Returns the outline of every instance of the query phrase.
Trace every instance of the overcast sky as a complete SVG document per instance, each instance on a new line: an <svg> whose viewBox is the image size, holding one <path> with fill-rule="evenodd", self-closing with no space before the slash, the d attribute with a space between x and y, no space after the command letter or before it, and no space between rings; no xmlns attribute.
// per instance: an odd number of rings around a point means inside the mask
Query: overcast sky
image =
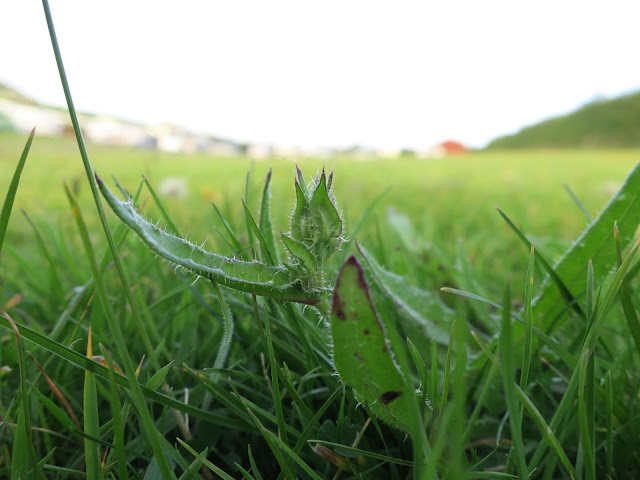
<svg viewBox="0 0 640 480"><path fill-rule="evenodd" d="M455 139L475 147L554 114L566 112L598 96L609 96L640 89L639 36L640 2L538 1L349 1L245 1L51 0L52 12L76 108L154 124L166 121L202 132L250 142L273 142L285 146L347 146L355 144L384 148L427 148L444 139ZM0 5L0 80L44 103L65 105L40 1L32 0L1 0Z"/></svg>

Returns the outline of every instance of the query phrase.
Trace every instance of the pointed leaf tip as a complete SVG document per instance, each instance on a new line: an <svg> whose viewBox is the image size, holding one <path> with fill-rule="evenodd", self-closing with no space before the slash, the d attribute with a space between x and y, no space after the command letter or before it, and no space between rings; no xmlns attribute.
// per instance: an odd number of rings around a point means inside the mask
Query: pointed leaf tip
<svg viewBox="0 0 640 480"><path fill-rule="evenodd" d="M103 183L102 179L101 179L97 173L98 172L94 172L94 176L96 180L96 181L100 187L102 187Z"/></svg>

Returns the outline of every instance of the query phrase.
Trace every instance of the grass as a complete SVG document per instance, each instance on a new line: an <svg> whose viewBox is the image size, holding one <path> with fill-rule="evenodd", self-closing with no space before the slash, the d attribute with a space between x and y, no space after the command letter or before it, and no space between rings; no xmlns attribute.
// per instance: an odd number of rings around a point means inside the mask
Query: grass
<svg viewBox="0 0 640 480"><path fill-rule="evenodd" d="M276 304L216 291L160 263L124 230L115 229L141 323L137 322L111 265L104 261L106 248L81 187L79 193L68 192L76 207L55 207L57 192L52 191L49 215L31 211L33 226L21 224L14 210L5 241L2 303L19 325L23 342L81 420L95 388L96 404L90 423L98 441L87 440L87 452L98 446L99 462L84 454L81 435L33 361L23 359L29 402L35 458L42 459L42 475L64 478L97 469L101 475L135 478L156 465L145 431L155 428L174 472L198 471L203 463L225 478L274 478L283 472L307 478L309 468L323 479L335 476L339 464L345 479L359 471L367 478L405 478L415 452L400 432L376 420L366 429L368 410L357 407L349 389L343 389L333 374L326 332L309 309L282 310ZM569 366L530 334L524 337L529 381L508 385L508 402L500 395L499 376L487 361L511 343L502 327L502 344L490 332L500 319L480 304L457 301L449 295L436 294L451 309L463 333L447 346L411 335L410 362L434 409L425 410L430 454L441 459L424 470L431 475L501 476L507 473L534 472L542 477L621 475L637 471L640 461L634 452L634 425L639 399L632 393L638 379L638 348L626 332L636 298L633 277L624 280L625 309L609 303L614 299L591 280L590 312L608 313L607 324L594 320L595 336L585 333L597 356L584 357L569 333L580 323L578 317L565 316L555 338L576 362ZM452 233L426 237L425 231L442 231L408 196L400 203L391 191L375 208L361 240L386 269L411 273L411 283L433 293L447 282L496 299L509 277L517 307L539 293L539 283L526 283L527 252L487 202L483 219L462 214L457 228L469 235L457 244ZM66 348L79 338L88 339L91 324L94 345L100 344L122 366L124 352L112 340L108 317L118 318L126 348L135 364L146 354L138 379L144 386L162 369L163 379L141 393L156 427L139 422L134 398L127 392L128 382L94 365L85 382L75 373L88 365ZM385 178L384 169L417 168L433 181L459 175L461 165L485 167L484 177L475 176L465 191L496 184L495 172L515 167L505 157L480 154L445 162L368 163L370 182ZM535 197L538 204L568 203L563 226L584 224L583 214L563 188L561 179L551 179L542 153L538 173L529 170L529 177L543 176L559 190L545 198L535 182L520 190L521 197ZM22 404L11 401L25 384L12 372L3 375L1 404L5 439L26 440L18 434L24 421ZM540 250L553 256L578 233L558 228L559 222L547 214L518 221L542 240ZM35 138L14 204L33 201L40 189L34 175L46 158ZM290 186L291 161L275 160L272 180L274 225L287 225L277 197ZM158 197L179 230L197 218L186 205L200 203L208 210L207 200L193 194L185 200ZM241 213L227 205L232 193L216 202L242 243L248 240ZM341 158L336 165L335 196L346 206L339 189L363 164ZM431 215L452 220L454 212L479 209L471 198L432 207ZM220 169L228 167L227 185L238 175L234 161L187 157L184 161ZM72 224L76 209L82 214L96 263L81 250L83 242ZM0 351L3 364L17 369L15 341L5 334ZM603 176L594 162L591 187L604 201L603 182L620 182L621 176ZM256 164L250 184L249 205L258 210L261 164ZM512 365L502 375L503 384L523 361L520 339L508 353ZM5 474L15 471L10 457L28 469L29 456L11 455L10 441L4 448ZM383 204L392 199L417 227L412 231L398 214L385 215ZM572 191L594 215L603 204L591 206L592 197L580 197L586 186L573 182ZM150 217L160 217L161 211L144 188L140 196ZM95 302L95 279L103 281L108 305ZM97 148L107 156L144 156L148 153ZM135 191L136 174L117 171L124 185ZM216 362L219 345L226 342L229 348L227 363ZM470 328L491 357L483 356L471 340ZM224 338L231 314L236 322L231 342ZM478 251L502 252L496 258L481 260ZM292 315L304 328L302 338L287 315ZM68 145L65 140L42 139L42 144ZM518 212L528 207L513 201L507 209ZM367 207L360 197L363 206L348 210L355 218ZM461 439L452 443L447 431L458 431ZM579 396L563 397L571 384ZM555 152L570 160L578 152ZM18 143L13 135L4 137L6 144ZM612 158L623 158L627 152L611 152ZM440 190L452 198L454 193L441 185ZM504 411L523 412L509 419ZM210 210L209 225L219 221ZM579 409L566 408L577 398ZM383 183L366 197L371 201ZM141 342L141 327L150 340ZM357 436L357 449L347 449ZM416 254L426 261L413 263ZM161 176L147 170L150 179ZM230 310L219 307L221 298ZM245 189L241 179L237 195ZM499 264L499 272L487 269Z"/></svg>
<svg viewBox="0 0 640 480"><path fill-rule="evenodd" d="M535 236L536 244L557 256L585 227L586 221L562 185L568 184L590 214L596 216L637 160L640 150L584 151L561 150L545 152L480 152L439 161L404 159L396 161L380 159L373 164L345 157L334 160L298 160L307 175L326 165L333 165L340 174L333 188L347 220L349 234L360 215L375 198L388 189L357 236L364 243L371 243L377 236L378 225L385 233L388 251L401 246L397 237L388 232L386 214L389 208L407 214L418 235L428 241L438 239L440 249L451 259L455 258L461 241L470 259L496 283L511 273L524 274L521 257L513 255L504 256L504 251L523 252L493 208L500 207L524 229ZM187 198L172 198L164 202L169 216L180 230L198 243L205 241L219 251L228 247L216 232L224 230L211 205L213 201L231 222L244 216L240 198L245 196L244 178L248 170L252 172L247 203L254 211L259 210L262 180L269 169L273 167L272 198L272 224L285 230L295 197L290 180L295 170L294 159L275 159L269 162L253 162L246 158L213 158L202 155L179 155L90 145L91 159L96 171L108 181L112 173L130 190L135 190L143 174L155 188L165 177L184 177L188 184ZM61 181L67 182L82 209L92 208L92 201L75 143L70 139L38 138L31 150L28 169L23 173L23 188L18 191L15 204L33 217L49 217L52 225L73 226ZM10 172L24 145L23 137L15 134L0 134L0 161L3 171ZM35 240L27 220L16 210L8 236L13 244L21 243L26 251L35 252ZM150 194L145 192L142 200L150 218L162 218ZM391 256L389 266L399 273L406 273L406 265ZM10 179L8 175L0 178L0 191L7 191ZM98 226L97 217L88 216L86 220L90 230ZM235 227L244 236L246 228L238 223Z"/></svg>
<svg viewBox="0 0 640 480"><path fill-rule="evenodd" d="M640 475L638 432L640 365L640 324L636 310L640 212L640 167L633 168L636 151L479 153L438 162L402 161L365 163L346 158L336 159L335 174L306 185L299 171L292 225L282 246L272 228L286 230L295 195L290 185L293 162L274 159L270 185L275 201L260 193L267 166L239 159L175 156L91 146L92 162L104 178L113 170L145 214L200 244L205 235L215 236L206 247L225 256L209 255L142 222L137 212L108 194L105 181L95 181L83 142L79 160L67 139L35 139L18 187L0 184L8 192L0 220L1 315L0 358L0 476L4 478L350 478L633 478ZM188 176L190 195L185 199L166 198L156 193L159 179L167 175ZM335 194L357 239L335 253L343 221L328 192ZM5 171L14 171L26 139L3 134L0 143L13 157ZM73 111L51 22L50 30L73 120ZM632 171L599 216L612 185ZM148 247L183 268L178 270L154 257ZM312 306L278 300L293 293ZM313 172L322 162L304 159L302 169ZM61 189L50 179L59 173L70 179ZM102 197L123 222L105 215ZM25 207L30 216L19 216L12 205ZM199 272L206 281L194 281L188 270Z"/></svg>

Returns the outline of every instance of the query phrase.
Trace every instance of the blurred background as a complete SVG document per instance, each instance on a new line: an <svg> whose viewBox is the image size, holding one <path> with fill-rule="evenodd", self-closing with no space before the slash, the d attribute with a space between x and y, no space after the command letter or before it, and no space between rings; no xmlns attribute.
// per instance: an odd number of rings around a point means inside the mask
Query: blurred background
<svg viewBox="0 0 640 480"><path fill-rule="evenodd" d="M390 209L405 215L422 238L436 238L453 251L461 238L474 257L499 259L502 250L519 248L516 240L495 241L496 227L509 238L510 234L492 207L500 206L553 252L560 252L589 222L564 188L565 183L595 217L638 160L640 151L640 65L637 61L637 2L392 2L302 2L121 1L52 1L51 8L71 88L93 164L103 177L112 174L133 191L143 172L160 191L177 223L199 240L210 237L216 221L210 203L220 204L228 216L242 225L241 196L257 211L262 180L272 166L276 226L285 232L293 199L292 173L296 160L311 179L321 167L336 169L335 193L351 225L381 193L386 192L358 235L360 239L394 238L387 228ZM70 221L60 180L66 180L82 202L90 200L74 140L40 2L11 0L0 3L0 174L0 191L5 191L28 132L37 125L37 136L16 202L27 211L60 222ZM12 231L16 240L25 236L26 222L17 218ZM148 215L157 215L150 201Z"/></svg>
<svg viewBox="0 0 640 480"><path fill-rule="evenodd" d="M228 153L243 146L256 156L272 154L316 155L351 149L388 156L411 152L426 156L458 148L484 149L493 140L553 116L562 115L588 104L596 104L640 90L640 65L635 61L637 41L635 34L640 7L636 2L458 2L324 2L320 6L292 1L263 2L159 1L124 2L53 1L50 5L77 109L98 116L85 124L89 139L174 151L207 150ZM39 106L65 107L41 5L37 0L9 1L0 5L1 82ZM639 146L640 138L620 133L612 140L563 124L570 141L541 134L528 140L531 145L576 146ZM4 90L3 128L32 129L22 124L36 119L41 133L59 133L65 129L50 115L10 111L6 97L21 98ZM621 107L621 111L637 124L638 111ZM580 117L583 130L591 126L588 120ZM215 139L229 142L226 151Z"/></svg>

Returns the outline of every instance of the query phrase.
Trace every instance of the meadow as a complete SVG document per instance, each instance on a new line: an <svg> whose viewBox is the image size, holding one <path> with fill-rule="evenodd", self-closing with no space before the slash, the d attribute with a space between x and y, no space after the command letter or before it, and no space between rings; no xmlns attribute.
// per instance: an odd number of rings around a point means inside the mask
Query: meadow
<svg viewBox="0 0 640 480"><path fill-rule="evenodd" d="M205 242L218 252L228 247L217 232L222 228L211 204L215 203L234 226L239 228L244 222L240 199L245 197L249 206L258 210L264 177L269 169L273 169L272 196L272 217L275 228L286 231L295 197L293 183L296 161L307 177L313 176L323 168L336 171L335 195L347 221L347 232L378 197L358 235L358 239L365 244L383 242L389 251L398 246L398 240L389 227L387 216L390 209L405 214L421 240L434 243L452 262L461 242L483 275L496 282L524 269L527 253L496 212L495 207L501 208L542 247L547 247L550 259L560 255L587 225L588 221L564 187L569 186L592 218L599 213L640 157L640 149L612 150L556 150L479 152L437 160L354 158L347 156L323 159L276 158L256 161L246 158L216 158L205 155L185 155L90 145L91 160L96 172L109 180L113 174L129 192L136 189L143 175L156 187L169 176L184 179L187 187L183 198L166 198L165 207L177 226L197 243ZM51 224L73 229L73 219L64 193L63 182L69 184L83 210L94 208L75 140L44 137L34 142L16 199L16 208L23 209L33 218L45 218ZM24 137L14 134L0 134L0 166L5 173L0 179L0 191L7 191L13 169L24 145ZM36 242L27 220L19 213L13 216L8 243L20 244L23 252L36 253ZM159 213L153 202L144 199L146 216L158 219ZM91 227L98 228L98 218L89 215L86 220Z"/></svg>
<svg viewBox="0 0 640 480"><path fill-rule="evenodd" d="M308 181L324 168L335 172L331 189L346 222L346 243L325 262L320 290L297 292L315 298L333 288L331 311L276 299L272 291L257 284L258 296L219 287L159 258L172 251L151 252L110 210L121 208L115 200L105 206L122 265L111 256L74 140L35 137L22 175L0 258L2 319L0 393L0 476L10 478L528 478L631 478L640 473L637 433L640 331L636 320L638 262L624 259L636 234L638 180L633 177L599 219L595 219L639 160L639 150L576 150L480 152L438 160L333 158L296 161ZM182 177L188 182L184 198L154 196L145 184L135 200L150 221L228 258L267 261L267 231L295 232L296 160L275 158L268 161L171 154L88 145L91 163L111 191L118 193L111 174L133 195L145 175L153 189L166 177ZM6 192L26 139L13 133L0 135L0 191ZM344 315L378 334L373 340L394 352L394 361L368 349L354 354L366 369L352 363L359 331L345 331ZM271 168L270 222L263 222L262 189ZM278 242L272 255L291 260L297 250ZM620 220L619 261L615 260L613 220ZM594 254L587 258L570 244L588 228L579 245ZM387 391L370 398L369 377ZM242 196L258 224L253 229L240 201ZM536 246L535 256L518 236L518 231ZM300 274L303 254L288 267ZM495 209L496 205L515 223L511 228ZM228 230L210 203L214 202L228 223Z"/></svg>

